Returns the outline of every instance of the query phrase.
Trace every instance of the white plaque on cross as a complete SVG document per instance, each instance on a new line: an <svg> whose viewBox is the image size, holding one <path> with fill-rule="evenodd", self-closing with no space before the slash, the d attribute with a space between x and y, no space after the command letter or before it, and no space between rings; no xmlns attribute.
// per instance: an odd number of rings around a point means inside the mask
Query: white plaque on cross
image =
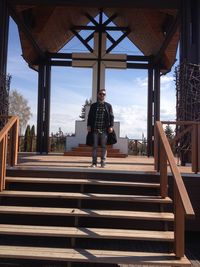
<svg viewBox="0 0 200 267"><path fill-rule="evenodd" d="M75 67L84 67L88 68L89 67L93 68L92 92L92 102L96 102L97 99L98 77L100 77L100 88L103 89L105 88L105 72L106 68L112 68L125 69L127 66L126 61L127 57L126 54L107 54L106 51L106 33L102 33L102 41L100 45L99 40L99 35L98 33L94 33L94 46L93 53L72 53L72 66ZM98 70L98 61L100 61L100 70ZM101 51L101 53L99 56L99 51Z"/></svg>

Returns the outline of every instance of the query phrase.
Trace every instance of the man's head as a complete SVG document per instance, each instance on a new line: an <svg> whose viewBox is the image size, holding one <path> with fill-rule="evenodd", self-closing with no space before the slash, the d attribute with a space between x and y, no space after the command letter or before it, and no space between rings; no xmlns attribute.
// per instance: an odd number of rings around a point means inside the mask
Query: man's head
<svg viewBox="0 0 200 267"><path fill-rule="evenodd" d="M98 101L103 102L105 99L106 94L106 90L104 89L100 89L98 92Z"/></svg>

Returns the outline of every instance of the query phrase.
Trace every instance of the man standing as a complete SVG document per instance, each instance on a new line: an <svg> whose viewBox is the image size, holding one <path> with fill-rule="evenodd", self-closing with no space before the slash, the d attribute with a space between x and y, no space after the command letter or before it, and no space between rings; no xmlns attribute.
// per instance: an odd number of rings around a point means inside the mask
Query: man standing
<svg viewBox="0 0 200 267"><path fill-rule="evenodd" d="M101 146L101 167L104 168L105 166L106 157L107 153L106 147L107 141L107 134L113 132L114 117L112 108L111 104L105 102L105 99L106 93L105 89L100 89L97 97L98 101L92 104L89 111L87 125L87 130L93 134L93 141L92 162L92 167L96 167L97 165L97 150L99 142Z"/></svg>

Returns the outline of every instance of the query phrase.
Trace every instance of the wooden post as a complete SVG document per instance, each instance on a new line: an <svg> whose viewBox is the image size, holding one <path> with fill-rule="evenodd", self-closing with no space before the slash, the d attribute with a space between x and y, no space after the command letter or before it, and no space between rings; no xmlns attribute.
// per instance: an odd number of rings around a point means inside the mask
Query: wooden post
<svg viewBox="0 0 200 267"><path fill-rule="evenodd" d="M160 169L160 163L159 150L160 138L158 134L157 126L155 123L154 132L154 167L156 171L159 171Z"/></svg>
<svg viewBox="0 0 200 267"><path fill-rule="evenodd" d="M8 40L9 22L9 17L7 4L7 0L1 0L0 3L0 74L2 74L6 75L7 63L7 58L8 44Z"/></svg>
<svg viewBox="0 0 200 267"><path fill-rule="evenodd" d="M153 123L152 114L153 116L153 107L152 109L153 103L153 67L151 66L148 70L148 99L147 116L147 157L152 156L153 152L152 151L152 138L153 134L152 133L153 129L152 125Z"/></svg>
<svg viewBox="0 0 200 267"><path fill-rule="evenodd" d="M50 64L45 62L41 62L39 66L38 85L38 104L37 125L37 146L36 150L41 154L45 153L47 154L49 150L49 134L50 112L50 99L51 77L51 69Z"/></svg>
<svg viewBox="0 0 200 267"><path fill-rule="evenodd" d="M7 134L4 139L4 155L3 160L4 160L3 164L4 166L3 171L4 169L3 178L2 184L3 188L1 189L5 189L5 184L6 170L7 158L7 154L8 140L8 134Z"/></svg>
<svg viewBox="0 0 200 267"><path fill-rule="evenodd" d="M12 137L11 141L12 141L10 144L12 148L11 157L10 165L13 167L14 166L17 164L18 152L18 143L19 139L18 141L19 124L19 119L17 119L11 130L12 132Z"/></svg>
<svg viewBox="0 0 200 267"><path fill-rule="evenodd" d="M197 139L198 145L197 152L198 166L198 170L197 170L199 173L200 169L200 123L198 123L197 130Z"/></svg>
<svg viewBox="0 0 200 267"><path fill-rule="evenodd" d="M184 212L180 197L175 182L174 183L174 213L175 215L174 230L175 237L174 252L176 256L176 257L180 258L184 256L184 252L185 236L185 223Z"/></svg>
<svg viewBox="0 0 200 267"><path fill-rule="evenodd" d="M198 172L198 162L197 155L198 157L198 153L197 149L198 151L197 135L197 131L198 129L197 124L193 124L192 129L192 150L191 148L192 152L192 171L196 173Z"/></svg>
<svg viewBox="0 0 200 267"><path fill-rule="evenodd" d="M5 152L6 154L5 147L5 136L0 143L0 156L1 154L0 161L0 191L2 191L4 186L4 182L5 176L4 178L5 172L5 164L6 156Z"/></svg>
<svg viewBox="0 0 200 267"><path fill-rule="evenodd" d="M160 158L160 191L161 197L165 198L166 196L167 198L168 192L168 183L167 166L167 158L166 153L164 149L164 147L161 141L160 146L160 153L158 154L163 155Z"/></svg>

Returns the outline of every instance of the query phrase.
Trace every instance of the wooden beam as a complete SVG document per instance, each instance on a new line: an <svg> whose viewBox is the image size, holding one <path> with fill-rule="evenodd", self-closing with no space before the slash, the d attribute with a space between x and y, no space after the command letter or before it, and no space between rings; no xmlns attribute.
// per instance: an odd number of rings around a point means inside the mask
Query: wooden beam
<svg viewBox="0 0 200 267"><path fill-rule="evenodd" d="M8 0L9 3L13 5L43 5L68 6L80 6L101 7L124 7L145 8L158 8L158 9L162 8L177 9L179 8L181 4L181 0L150 0L152 1L146 0L108 0L110 1L104 0L85 0L83 4L83 0L43 0L41 4L41 0Z"/></svg>
<svg viewBox="0 0 200 267"><path fill-rule="evenodd" d="M127 68L132 69L149 69L149 64L135 63L127 63Z"/></svg>
<svg viewBox="0 0 200 267"><path fill-rule="evenodd" d="M72 61L60 60L61 61L57 60L51 60L50 63L51 66L62 66L60 67L64 66L64 67L68 66L72 66Z"/></svg>
<svg viewBox="0 0 200 267"><path fill-rule="evenodd" d="M26 25L25 25L23 21L11 6L9 4L9 11L11 16L18 26L20 30L24 33L26 37L29 41L31 45L35 51L38 55L38 57L43 58L43 59L47 57L46 56L44 52L41 49L34 38L29 30Z"/></svg>
<svg viewBox="0 0 200 267"><path fill-rule="evenodd" d="M72 59L72 53L48 53L48 57L52 59L53 58L68 59Z"/></svg>
<svg viewBox="0 0 200 267"><path fill-rule="evenodd" d="M148 62L153 58L150 56L136 55L127 55L127 61L146 61Z"/></svg>
<svg viewBox="0 0 200 267"><path fill-rule="evenodd" d="M110 47L105 51L108 53L110 53L122 40L126 38L131 31L130 29L127 29L125 33L123 33Z"/></svg>
<svg viewBox="0 0 200 267"><path fill-rule="evenodd" d="M180 13L178 13L168 32L164 41L158 53L155 57L153 63L153 64L157 64L161 61L168 46L171 40L178 28L180 24Z"/></svg>

